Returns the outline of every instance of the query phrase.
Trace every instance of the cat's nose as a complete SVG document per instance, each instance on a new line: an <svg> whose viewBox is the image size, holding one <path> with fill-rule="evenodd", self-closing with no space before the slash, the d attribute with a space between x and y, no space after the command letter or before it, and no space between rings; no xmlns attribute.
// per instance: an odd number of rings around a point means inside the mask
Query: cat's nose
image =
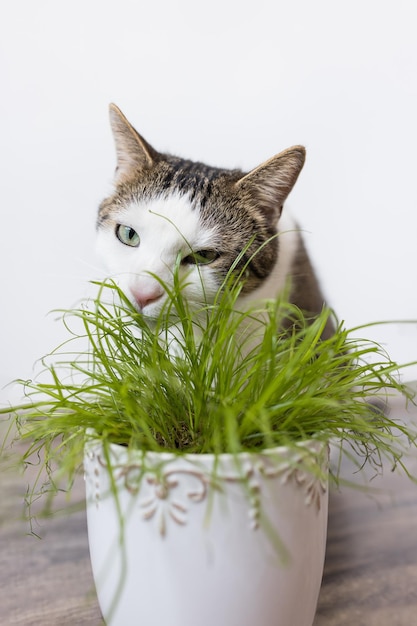
<svg viewBox="0 0 417 626"><path fill-rule="evenodd" d="M132 289L132 295L140 310L142 310L147 306L155 302L160 299L163 294L163 289L158 285L151 289L142 289L140 290Z"/></svg>

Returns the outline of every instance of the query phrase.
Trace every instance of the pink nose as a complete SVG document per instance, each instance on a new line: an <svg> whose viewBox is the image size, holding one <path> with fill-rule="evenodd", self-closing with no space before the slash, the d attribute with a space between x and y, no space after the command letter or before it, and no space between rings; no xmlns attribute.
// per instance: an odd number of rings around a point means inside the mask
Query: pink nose
<svg viewBox="0 0 417 626"><path fill-rule="evenodd" d="M138 290L131 290L135 301L140 309L142 310L147 306L157 301L163 295L163 291L161 287L157 286L151 290L144 290L146 289Z"/></svg>

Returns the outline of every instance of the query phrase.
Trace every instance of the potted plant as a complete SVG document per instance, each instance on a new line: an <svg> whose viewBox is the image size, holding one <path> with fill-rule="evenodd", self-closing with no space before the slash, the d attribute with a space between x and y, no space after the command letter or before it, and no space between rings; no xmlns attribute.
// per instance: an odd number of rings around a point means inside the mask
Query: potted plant
<svg viewBox="0 0 417 626"><path fill-rule="evenodd" d="M368 398L398 392L411 396L397 376L399 367L376 343L354 338L359 329L346 330L339 322L332 337L321 337L332 313L328 308L311 320L283 297L241 313L234 307L241 288L231 272L212 303L191 310L182 294L184 286L175 273L172 288L161 283L168 294L167 304L152 322L141 316L114 282L98 283L98 296L63 315L70 337L68 341L43 362L44 371L36 381L21 381L27 398L21 405L1 410L13 413L19 436L29 442L23 463L35 453L47 471L47 485L34 485L33 493L46 492L48 501L59 488L69 488L78 469L84 464L90 551L98 598L106 621L113 626L134 624L183 626L221 624L232 626L312 626L322 575L326 539L328 479L338 482L337 470L328 469L328 450L330 442L341 453L356 454L358 469L366 462L378 468L381 455L402 466L403 445L397 433L415 445L415 434L406 424L394 422L377 404L371 410Z"/></svg>

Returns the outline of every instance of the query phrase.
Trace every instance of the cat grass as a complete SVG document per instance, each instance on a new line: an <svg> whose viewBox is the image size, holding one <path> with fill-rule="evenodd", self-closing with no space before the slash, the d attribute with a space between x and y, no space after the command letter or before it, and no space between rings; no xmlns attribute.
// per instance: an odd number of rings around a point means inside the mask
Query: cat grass
<svg viewBox="0 0 417 626"><path fill-rule="evenodd" d="M133 449L193 454L255 452L278 446L297 446L301 442L313 439L325 444L332 442L357 459L358 467L367 462L378 469L384 456L394 465L403 465L404 442L416 445L415 433L407 423L392 420L383 408L391 393L403 393L411 402L411 393L399 380L400 368L378 344L358 337L367 327L349 329L335 320L336 332L325 340L321 335L333 311L325 307L315 319L310 319L283 297L242 312L237 307L241 286L229 276L211 304L192 308L182 296L183 287L176 272L172 289L163 284L168 295L165 306L156 319L148 319L139 313L115 283L110 280L96 283L97 295L74 309L62 312L62 320L68 332L68 340L42 361L42 367L36 380L20 381L25 398L19 405L2 409L1 413L11 413L18 430L18 438L28 442L22 461L40 457L53 486L55 477L71 482L82 463L85 443L90 436L105 444L118 443ZM377 397L379 403L371 405L371 399Z"/></svg>

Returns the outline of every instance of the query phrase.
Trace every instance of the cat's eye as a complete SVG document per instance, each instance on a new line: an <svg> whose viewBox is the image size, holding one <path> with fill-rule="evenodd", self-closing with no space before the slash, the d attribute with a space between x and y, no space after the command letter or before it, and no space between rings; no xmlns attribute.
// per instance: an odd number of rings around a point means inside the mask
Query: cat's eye
<svg viewBox="0 0 417 626"><path fill-rule="evenodd" d="M139 247L140 239L138 233L134 229L129 226L121 224L118 224L116 228L116 235L120 242L126 245L133 247Z"/></svg>
<svg viewBox="0 0 417 626"><path fill-rule="evenodd" d="M204 250L200 250L186 256L182 260L182 265L206 265L211 263L218 259L220 255L216 250L210 249L206 249Z"/></svg>

